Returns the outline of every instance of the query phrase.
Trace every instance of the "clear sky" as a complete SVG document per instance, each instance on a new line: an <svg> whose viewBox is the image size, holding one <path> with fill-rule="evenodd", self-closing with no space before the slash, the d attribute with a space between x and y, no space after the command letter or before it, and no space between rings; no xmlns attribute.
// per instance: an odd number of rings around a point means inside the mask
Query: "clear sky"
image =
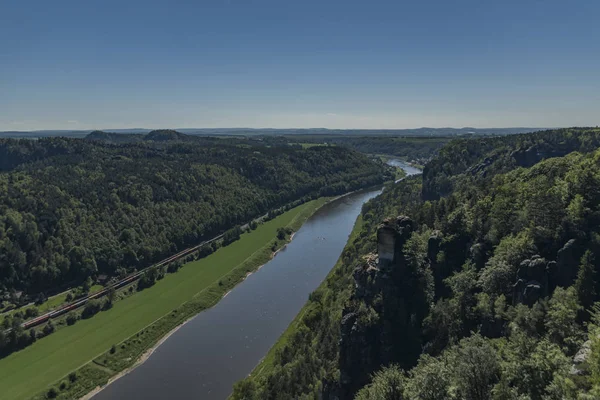
<svg viewBox="0 0 600 400"><path fill-rule="evenodd" d="M281 127L396 128L460 126L489 127L527 126L546 127L600 124L600 0L441 0L437 1L321 0L198 0L194 1L110 0L0 0L0 130L213 127Z"/></svg>

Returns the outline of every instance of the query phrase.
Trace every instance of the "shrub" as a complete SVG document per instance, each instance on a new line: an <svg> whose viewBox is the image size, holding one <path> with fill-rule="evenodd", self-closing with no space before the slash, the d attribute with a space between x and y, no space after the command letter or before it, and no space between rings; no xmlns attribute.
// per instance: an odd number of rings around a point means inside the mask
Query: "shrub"
<svg viewBox="0 0 600 400"><path fill-rule="evenodd" d="M73 372L68 375L68 377L70 382L75 382L78 378L77 374L75 373L77 372Z"/></svg>
<svg viewBox="0 0 600 400"><path fill-rule="evenodd" d="M44 335L49 335L55 331L55 328L52 321L50 319L47 324L44 326L43 331Z"/></svg>
<svg viewBox="0 0 600 400"><path fill-rule="evenodd" d="M69 312L66 318L66 322L68 326L73 325L77 322L78 317L76 313L73 312Z"/></svg>
<svg viewBox="0 0 600 400"><path fill-rule="evenodd" d="M102 306L101 302L99 300L93 299L89 301L88 301L84 308L84 309L81 316L85 319L89 318L96 314L101 310Z"/></svg>
<svg viewBox="0 0 600 400"><path fill-rule="evenodd" d="M58 395L58 390L57 392L56 388L50 388L47 393L46 396L47 398L52 399L56 398Z"/></svg>

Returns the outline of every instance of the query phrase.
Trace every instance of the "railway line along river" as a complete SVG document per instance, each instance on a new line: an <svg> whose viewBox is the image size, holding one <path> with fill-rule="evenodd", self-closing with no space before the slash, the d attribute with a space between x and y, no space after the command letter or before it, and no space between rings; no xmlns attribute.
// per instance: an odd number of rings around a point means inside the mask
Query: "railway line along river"
<svg viewBox="0 0 600 400"><path fill-rule="evenodd" d="M164 341L145 362L126 375L115 381L94 396L93 400L126 399L138 398L151 399L225 399L231 393L233 384L250 373L291 322L307 300L308 296L322 282L336 262L344 247L363 203L380 193L379 189L358 192L345 196L323 206L296 233L292 242L273 259L237 286L214 307L199 314ZM390 164L402 167L409 175L419 171L397 160L391 160Z"/></svg>

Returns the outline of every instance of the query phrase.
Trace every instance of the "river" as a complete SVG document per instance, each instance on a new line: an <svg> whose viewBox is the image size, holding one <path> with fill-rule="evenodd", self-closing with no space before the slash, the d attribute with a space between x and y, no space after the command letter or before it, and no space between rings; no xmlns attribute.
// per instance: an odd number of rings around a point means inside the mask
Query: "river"
<svg viewBox="0 0 600 400"><path fill-rule="evenodd" d="M284 331L306 302L309 294L319 286L336 262L344 247L363 204L380 193L380 189L356 192L327 204L315 213L295 234L292 242L273 259L237 286L215 306L199 314L169 337L150 357L146 362L108 386L94 396L93 400L124 399L140 398L147 399L225 399L231 393L233 384L248 375ZM421 172L398 160L389 160L389 164L402 167L410 175Z"/></svg>

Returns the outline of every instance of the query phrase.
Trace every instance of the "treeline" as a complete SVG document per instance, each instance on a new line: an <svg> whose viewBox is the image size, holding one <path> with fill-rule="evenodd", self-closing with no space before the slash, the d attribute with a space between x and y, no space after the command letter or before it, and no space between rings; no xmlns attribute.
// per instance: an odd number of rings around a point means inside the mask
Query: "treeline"
<svg viewBox="0 0 600 400"><path fill-rule="evenodd" d="M100 140L53 138L36 140L0 140L0 243L0 291L8 292L25 291L19 301L27 302L27 295L81 283L100 274L114 276L147 266L169 255L294 201L332 195L383 182L385 168L358 153L341 148L277 149L250 145L245 140L200 138L180 141L180 133L163 131L146 135L154 139L133 143L115 144Z"/></svg>
<svg viewBox="0 0 600 400"><path fill-rule="evenodd" d="M297 147L316 144L342 146L367 154L375 154L388 155L415 161L424 162L430 159L447 143L453 138L448 136L430 137L375 136L320 135L296 135L292 136L264 136L257 138L253 138L250 140L259 141L266 144L279 146L286 145Z"/></svg>
<svg viewBox="0 0 600 400"><path fill-rule="evenodd" d="M596 304L600 297L600 151L595 149L600 129L565 129L511 137L452 142L427 166L422 185L418 177L406 179L367 204L363 211L364 226L357 240L348 245L331 277L310 299L298 328L281 351L267 374L238 383L233 398L292 398L423 399L600 399L600 313ZM364 259L366 254L376 250L376 229L386 217L395 217L387 223L395 236L395 260L390 264L377 264L374 257Z"/></svg>

